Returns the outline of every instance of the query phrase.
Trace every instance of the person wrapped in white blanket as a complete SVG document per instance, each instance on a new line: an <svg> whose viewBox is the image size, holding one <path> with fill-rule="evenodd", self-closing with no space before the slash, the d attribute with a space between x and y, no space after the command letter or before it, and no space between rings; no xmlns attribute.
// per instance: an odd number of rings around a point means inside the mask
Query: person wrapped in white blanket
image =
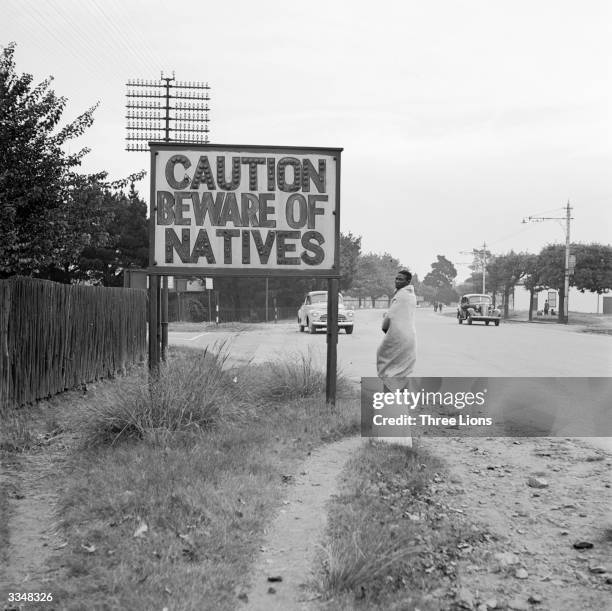
<svg viewBox="0 0 612 611"><path fill-rule="evenodd" d="M405 388L408 382L407 378L411 375L415 367L417 347L415 322L416 308L416 297L413 288L410 284L413 275L408 270L400 270L397 274L395 280L396 291L390 303L390 307L383 320L382 329L385 334L384 338L377 350L377 369L378 377L382 380L385 392L392 391ZM384 437L379 439L412 447L412 439L409 435L405 437Z"/></svg>

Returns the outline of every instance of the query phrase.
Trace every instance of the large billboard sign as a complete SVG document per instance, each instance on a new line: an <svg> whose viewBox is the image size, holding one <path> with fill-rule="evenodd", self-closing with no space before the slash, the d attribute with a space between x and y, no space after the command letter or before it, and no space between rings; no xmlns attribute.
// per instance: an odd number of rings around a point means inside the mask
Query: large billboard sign
<svg viewBox="0 0 612 611"><path fill-rule="evenodd" d="M333 278L339 276L340 156L342 149L224 145L193 145L177 143L151 143L150 273L179 275L236 276L315 276Z"/></svg>

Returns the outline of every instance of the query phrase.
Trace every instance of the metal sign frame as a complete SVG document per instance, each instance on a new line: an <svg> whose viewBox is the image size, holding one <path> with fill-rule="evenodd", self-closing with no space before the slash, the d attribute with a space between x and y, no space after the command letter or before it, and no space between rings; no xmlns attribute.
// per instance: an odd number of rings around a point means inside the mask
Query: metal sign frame
<svg viewBox="0 0 612 611"><path fill-rule="evenodd" d="M340 200L341 148L254 145L198 144L163 142L150 142L151 158L150 209L149 246L149 266L146 271L151 275L202 275L212 277L264 277L339 278L340 268L339 238L340 234ZM156 155L161 151L179 151L183 150L207 152L214 152L221 149L225 152L242 152L278 154L313 155L322 155L334 157L335 166L334 217L334 262L331 270L301 269L231 268L218 264L214 267L158 266L155 260L155 234L157 205L156 198Z"/></svg>

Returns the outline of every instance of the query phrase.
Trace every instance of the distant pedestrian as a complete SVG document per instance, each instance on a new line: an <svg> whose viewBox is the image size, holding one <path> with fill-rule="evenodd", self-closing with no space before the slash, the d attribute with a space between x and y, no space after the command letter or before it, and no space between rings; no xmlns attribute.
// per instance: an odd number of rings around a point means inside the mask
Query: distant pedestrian
<svg viewBox="0 0 612 611"><path fill-rule="evenodd" d="M438 309L440 313L442 313L443 305L444 304L440 303L438 305Z"/></svg>
<svg viewBox="0 0 612 611"><path fill-rule="evenodd" d="M549 304L548 300L546 300L544 306L544 314L547 316L549 312Z"/></svg>
<svg viewBox="0 0 612 611"><path fill-rule="evenodd" d="M437 312L438 308L438 306L437 302L434 302L434 312Z"/></svg>

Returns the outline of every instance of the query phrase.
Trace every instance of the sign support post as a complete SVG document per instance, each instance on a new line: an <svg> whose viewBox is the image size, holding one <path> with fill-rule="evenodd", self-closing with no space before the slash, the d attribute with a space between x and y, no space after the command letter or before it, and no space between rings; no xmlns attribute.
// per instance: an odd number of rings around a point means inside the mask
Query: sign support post
<svg viewBox="0 0 612 611"><path fill-rule="evenodd" d="M165 363L167 359L168 337L168 276L163 276L162 284L161 299L161 358Z"/></svg>
<svg viewBox="0 0 612 611"><path fill-rule="evenodd" d="M159 276L153 274L149 276L149 327L148 331L149 349L149 368L151 372L157 372L160 360L160 356L158 334L158 313L159 291Z"/></svg>
<svg viewBox="0 0 612 611"><path fill-rule="evenodd" d="M337 278L329 278L328 283L327 308L327 356L326 379L326 402L334 407L336 403L337 363L338 323L338 287L339 283Z"/></svg>

